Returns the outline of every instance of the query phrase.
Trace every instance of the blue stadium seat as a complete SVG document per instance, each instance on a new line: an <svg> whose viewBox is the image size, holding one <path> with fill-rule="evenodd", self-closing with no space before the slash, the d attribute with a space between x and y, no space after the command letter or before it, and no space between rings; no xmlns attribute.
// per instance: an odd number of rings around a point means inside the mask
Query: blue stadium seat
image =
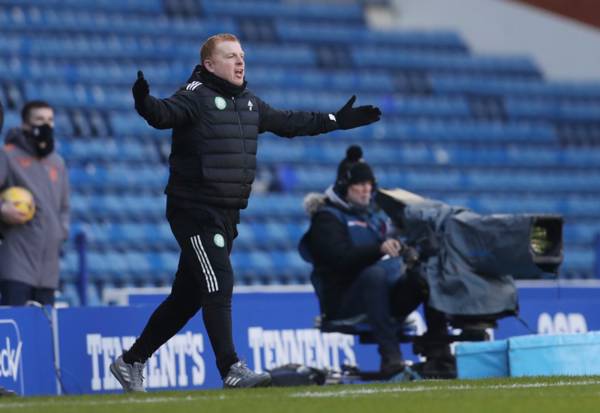
<svg viewBox="0 0 600 413"><path fill-rule="evenodd" d="M516 56L485 56L472 54L459 33L446 31L376 31L366 25L362 1L340 4L255 0L196 1L192 9L179 3L156 0L0 0L0 100L7 106L6 128L20 125L18 109L26 99L43 98L55 106L58 149L68 162L72 187L72 237L81 229L89 235L89 257L92 303L100 300L101 285L168 285L177 269L178 247L164 218L167 166L163 164L170 142L170 131L155 131L134 111L130 88L138 69L143 70L155 96L168 97L185 82L198 59L197 52L203 38L218 32L238 32L244 41L249 83L254 92L275 108L334 112L355 92L359 97L357 104L377 104L384 113L382 121L364 128L333 132L326 136L286 140L264 133L259 142L259 169L282 193L254 194L243 214L232 258L239 284L308 283L309 270L296 253L296 244L308 225L302 202L306 191L322 191L334 181L337 166L349 144L360 143L382 186L409 189L484 213L557 212L565 216L566 260L561 277L591 276L593 269L592 244L599 229L600 209L600 83L546 82L531 58ZM71 239L60 262L65 297L74 304L78 299L74 284L79 268Z"/></svg>
<svg viewBox="0 0 600 413"><path fill-rule="evenodd" d="M470 93L493 94L508 96L524 96L530 98L558 98L575 100L579 99L584 100L594 99L600 101L600 83L574 83L570 84L554 82L544 82L538 78L513 79L476 76L456 75L433 73L429 77L433 90L439 93Z"/></svg>
<svg viewBox="0 0 600 413"><path fill-rule="evenodd" d="M393 48L375 47L362 47L356 46L352 48L353 63L358 67L363 68L367 67L414 70L432 70L448 72L464 73L473 72L478 73L485 72L491 74L507 74L539 76L539 71L530 58L521 57L473 56L465 56L453 54L444 54L417 52L396 53Z"/></svg>
<svg viewBox="0 0 600 413"><path fill-rule="evenodd" d="M73 283L65 283L60 289L60 293L59 297L57 301L64 301L70 306L77 306L81 305L81 302L77 288Z"/></svg>
<svg viewBox="0 0 600 413"><path fill-rule="evenodd" d="M160 162L158 152L153 141L149 141L145 142L131 139L122 139L118 141L108 138L100 138L96 139L61 139L60 144L60 153L71 162L78 163L83 163L88 161L115 162L135 162L156 164Z"/></svg>
<svg viewBox="0 0 600 413"><path fill-rule="evenodd" d="M375 31L356 25L293 21L287 20L278 20L275 25L279 37L285 41L296 41L313 42L317 44L330 43L340 43L348 45L365 44L380 46L393 46L400 49L417 50L435 50L439 52L456 53L462 54L467 52L465 44L455 32L435 32L425 31L421 32L409 31L398 31L391 33L387 31Z"/></svg>
<svg viewBox="0 0 600 413"><path fill-rule="evenodd" d="M564 262L560 271L561 276L568 278L582 278L591 277L591 273L590 268L593 268L594 262L594 252L588 248L570 248L567 244L564 251Z"/></svg>
<svg viewBox="0 0 600 413"><path fill-rule="evenodd" d="M333 21L348 21L361 22L363 19L363 11L361 6L357 3L348 3L341 7L335 4L305 3L282 3L270 1L258 0L224 0L216 2L207 0L201 0L203 10L207 16L234 16L244 18L285 18L304 19L311 21L317 19Z"/></svg>
<svg viewBox="0 0 600 413"><path fill-rule="evenodd" d="M7 6L13 6L19 8L26 6L31 6L46 7L54 9L64 8L66 10L80 9L87 10L100 10L130 12L159 13L162 11L162 2L159 0L126 0L118 2L110 0L0 0L0 5Z"/></svg>

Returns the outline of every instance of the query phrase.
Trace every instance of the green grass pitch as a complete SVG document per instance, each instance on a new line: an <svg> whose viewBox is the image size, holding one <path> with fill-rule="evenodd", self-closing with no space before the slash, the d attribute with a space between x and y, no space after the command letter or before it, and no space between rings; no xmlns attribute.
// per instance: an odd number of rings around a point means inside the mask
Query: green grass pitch
<svg viewBox="0 0 600 413"><path fill-rule="evenodd" d="M155 412L178 413L183 412L206 413L231 412L263 413L276 412L322 412L326 413L373 412L484 413L541 412L545 413L564 412L580 413L585 412L600 412L600 377L537 377L533 378L484 380L421 381L408 383L307 387L274 388L243 390L220 390L188 392L166 392L131 395L68 396L47 398L36 397L24 398L17 397L0 399L0 412L65 413L78 412Z"/></svg>

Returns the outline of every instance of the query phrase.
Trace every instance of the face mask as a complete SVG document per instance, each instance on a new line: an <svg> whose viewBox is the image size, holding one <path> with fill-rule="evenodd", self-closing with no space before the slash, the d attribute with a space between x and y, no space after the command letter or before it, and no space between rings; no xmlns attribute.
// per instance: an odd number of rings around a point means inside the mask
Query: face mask
<svg viewBox="0 0 600 413"><path fill-rule="evenodd" d="M33 126L28 134L31 140L33 141L36 152L39 157L44 157L48 155L53 152L54 148L54 142L53 129L49 124L45 124L38 126Z"/></svg>

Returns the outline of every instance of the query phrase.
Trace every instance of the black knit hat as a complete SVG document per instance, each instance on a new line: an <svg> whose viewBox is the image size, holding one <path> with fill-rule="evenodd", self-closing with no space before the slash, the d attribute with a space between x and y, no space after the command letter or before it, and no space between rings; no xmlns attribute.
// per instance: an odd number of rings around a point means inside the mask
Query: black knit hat
<svg viewBox="0 0 600 413"><path fill-rule="evenodd" d="M336 183L336 190L342 194L345 194L349 185L369 181L376 185L376 180L371 168L362 158L363 153L361 147L357 145L352 145L347 149L345 158L340 163L338 167Z"/></svg>

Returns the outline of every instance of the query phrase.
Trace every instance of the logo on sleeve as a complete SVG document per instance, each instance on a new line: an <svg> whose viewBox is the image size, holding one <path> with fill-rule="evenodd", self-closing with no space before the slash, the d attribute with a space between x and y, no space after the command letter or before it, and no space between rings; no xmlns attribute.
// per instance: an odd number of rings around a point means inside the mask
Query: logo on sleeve
<svg viewBox="0 0 600 413"><path fill-rule="evenodd" d="M196 89L196 88L202 84L202 83L197 81L193 81L186 86L186 90L192 91Z"/></svg>
<svg viewBox="0 0 600 413"><path fill-rule="evenodd" d="M213 239L214 243L217 247L222 248L225 246L225 242L224 237L220 234L216 233L218 234L215 234Z"/></svg>
<svg viewBox="0 0 600 413"><path fill-rule="evenodd" d="M226 108L227 104L224 98L217 96L214 100L215 105L219 110L223 110Z"/></svg>

